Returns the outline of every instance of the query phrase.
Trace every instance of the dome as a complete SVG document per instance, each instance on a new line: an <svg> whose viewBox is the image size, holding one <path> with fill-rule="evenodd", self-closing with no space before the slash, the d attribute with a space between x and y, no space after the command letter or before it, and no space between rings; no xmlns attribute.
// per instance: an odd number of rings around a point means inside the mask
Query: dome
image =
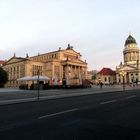
<svg viewBox="0 0 140 140"><path fill-rule="evenodd" d="M129 44L133 44L131 43L136 44L137 44L135 38L130 35L129 35L125 42L125 46Z"/></svg>

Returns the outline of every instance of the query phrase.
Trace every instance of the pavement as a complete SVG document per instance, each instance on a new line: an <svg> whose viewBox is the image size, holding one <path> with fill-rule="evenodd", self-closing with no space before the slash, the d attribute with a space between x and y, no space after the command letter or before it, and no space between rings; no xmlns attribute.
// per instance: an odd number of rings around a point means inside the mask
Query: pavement
<svg viewBox="0 0 140 140"><path fill-rule="evenodd" d="M0 105L5 105L17 103L29 102L34 101L45 100L61 98L71 97L76 96L80 96L94 94L109 92L116 92L123 91L123 86L121 85L107 86L103 86L101 89L100 86L93 85L91 88L77 89L58 89L42 90L36 91L38 90L23 90L16 88L0 88ZM133 90L140 89L140 86L136 86L134 87L126 85L125 88L125 90Z"/></svg>

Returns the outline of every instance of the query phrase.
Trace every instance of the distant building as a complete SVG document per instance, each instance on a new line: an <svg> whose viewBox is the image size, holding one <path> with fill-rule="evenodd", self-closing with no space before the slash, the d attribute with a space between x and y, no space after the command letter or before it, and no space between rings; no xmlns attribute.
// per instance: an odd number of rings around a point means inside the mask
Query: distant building
<svg viewBox="0 0 140 140"><path fill-rule="evenodd" d="M5 61L1 60L0 61L0 67L2 67L5 63Z"/></svg>
<svg viewBox="0 0 140 140"><path fill-rule="evenodd" d="M97 74L96 79L97 83L103 82L101 83L105 84L114 84L116 81L116 72L109 68L102 68Z"/></svg>
<svg viewBox="0 0 140 140"><path fill-rule="evenodd" d="M68 46L66 49L62 49L60 48L56 51L51 52L42 54L39 54L35 56L29 57L27 53L26 58L16 57L15 53L14 56L7 61L3 67L8 73L9 79L8 84L7 82L6 86L11 87L17 87L23 82L21 81L17 81L17 79L22 77L29 76L33 76L38 75L47 76L49 77L51 81L49 82L54 83L55 80L55 84L61 81L66 81L67 84L71 84L76 81L75 79L82 81L82 79L86 79L87 75L87 63L81 59L81 55L78 51L77 53L69 43Z"/></svg>
<svg viewBox="0 0 140 140"><path fill-rule="evenodd" d="M116 67L116 77L117 83L129 83L127 84L135 82L136 84L139 80L140 82L140 64L139 59L140 61L139 49L137 45L137 43L135 39L135 38L130 35L129 35L125 42L123 52L124 61L122 64L122 61L118 67Z"/></svg>

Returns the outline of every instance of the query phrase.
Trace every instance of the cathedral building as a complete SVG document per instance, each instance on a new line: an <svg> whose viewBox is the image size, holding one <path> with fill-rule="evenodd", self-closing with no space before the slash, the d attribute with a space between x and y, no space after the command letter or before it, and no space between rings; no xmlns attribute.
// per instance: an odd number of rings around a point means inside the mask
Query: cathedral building
<svg viewBox="0 0 140 140"><path fill-rule="evenodd" d="M139 49L137 45L137 43L135 39L135 38L130 35L129 35L125 42L123 52L123 56L124 60L123 64L122 61L118 67L116 67L116 82L119 83L128 83L126 84L134 83L138 83L140 80L140 66L139 59L140 61Z"/></svg>
<svg viewBox="0 0 140 140"><path fill-rule="evenodd" d="M46 76L50 78L50 80L55 81L62 81L67 80L67 83L70 84L75 81L74 79L80 80L85 79L86 79L87 75L87 63L81 59L81 55L78 51L77 53L69 43L67 49L63 49L59 48L58 50L52 52L41 54L39 54L35 56L29 57L27 53L26 58L16 57L15 53L14 56L7 61L4 65L3 68L7 71L9 79L7 84L4 86L11 87L17 87L23 82L16 80L22 77L29 76L33 76L37 75Z"/></svg>

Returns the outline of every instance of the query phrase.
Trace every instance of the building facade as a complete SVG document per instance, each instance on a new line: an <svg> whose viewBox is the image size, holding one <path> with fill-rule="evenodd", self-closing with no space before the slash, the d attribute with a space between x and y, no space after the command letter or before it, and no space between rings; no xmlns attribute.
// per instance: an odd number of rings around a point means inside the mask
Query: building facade
<svg viewBox="0 0 140 140"><path fill-rule="evenodd" d="M101 83L102 82L104 84L108 84L106 85L111 84L117 83L116 82L116 72L109 68L103 68L97 73L96 78L97 83Z"/></svg>
<svg viewBox="0 0 140 140"><path fill-rule="evenodd" d="M124 60L123 64L122 61L118 67L116 67L116 77L117 83L129 83L127 84L134 83L138 83L139 80L140 82L140 66L139 59L140 61L139 49L137 45L137 43L135 39L135 38L130 35L129 35L125 42L124 46L123 55Z"/></svg>
<svg viewBox="0 0 140 140"><path fill-rule="evenodd" d="M87 63L81 59L81 55L78 51L77 53L69 43L68 46L66 49L62 49L60 48L56 51L43 54L39 54L35 56L29 57L27 53L26 58L16 57L15 53L14 56L12 58L7 61L3 67L7 72L9 76L9 80L6 86L11 87L17 87L23 82L21 81L17 81L17 79L22 77L29 76L33 76L38 75L47 76L51 79L49 80L57 81L61 81L66 80L67 82L67 84L72 84L74 78L75 79L86 79L87 73Z"/></svg>

